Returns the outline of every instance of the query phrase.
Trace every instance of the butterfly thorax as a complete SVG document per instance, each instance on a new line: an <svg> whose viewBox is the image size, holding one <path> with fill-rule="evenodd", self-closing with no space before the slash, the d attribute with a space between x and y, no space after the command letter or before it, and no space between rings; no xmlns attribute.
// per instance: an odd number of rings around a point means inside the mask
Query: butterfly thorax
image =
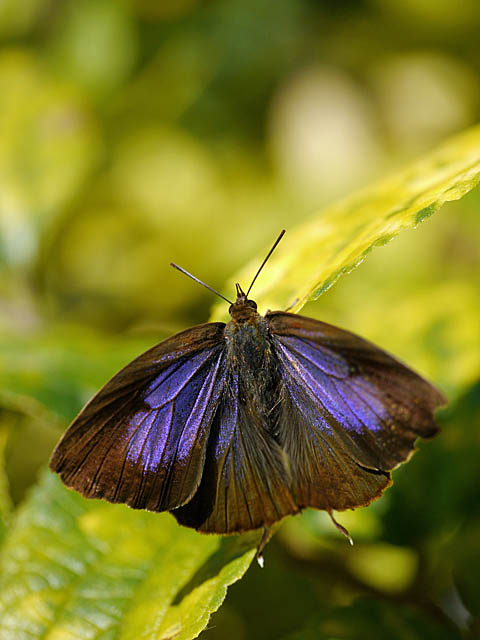
<svg viewBox="0 0 480 640"><path fill-rule="evenodd" d="M271 350L268 338L269 334L266 322L258 313L255 301L249 300L237 282L237 299L230 307L229 312L232 320L225 326L225 335L229 365L235 365L248 372L251 377L258 369L266 364Z"/></svg>
<svg viewBox="0 0 480 640"><path fill-rule="evenodd" d="M235 362L246 371L253 375L261 367L270 366L274 363L271 361L273 356L270 343L268 329L267 325L263 317L256 313L245 322L237 322L233 320L226 325L225 330L225 338L227 346L227 357L230 362Z"/></svg>
<svg viewBox="0 0 480 640"><path fill-rule="evenodd" d="M276 431L277 415L274 409L278 403L280 389L279 366L266 320L251 307L248 311L244 308L237 314L231 311L232 319L225 327L225 338L227 350L227 366L230 376L234 376L238 379L239 399L248 409L248 414L260 426L267 429L273 436Z"/></svg>

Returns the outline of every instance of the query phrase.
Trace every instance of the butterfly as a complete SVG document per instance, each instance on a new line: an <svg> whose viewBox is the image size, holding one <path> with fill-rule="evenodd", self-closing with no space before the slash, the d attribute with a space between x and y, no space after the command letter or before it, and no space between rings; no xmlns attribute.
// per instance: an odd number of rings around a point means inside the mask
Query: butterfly
<svg viewBox="0 0 480 640"><path fill-rule="evenodd" d="M326 323L283 311L269 311L261 317L255 302L248 297L254 282L283 235L283 230L245 293L237 283L237 297L233 303L207 286L230 304L230 323L214 322L192 327L164 340L131 362L106 383L74 420L51 455L50 466L66 485L88 498L98 498L156 512L170 511L180 524L205 533L230 534L264 528L263 545L271 526L289 514L296 514L309 507L327 511L340 530L349 536L331 513L370 504L391 484L391 471L411 456L417 437L428 438L438 433L433 411L447 401L440 391L398 360L361 337ZM193 279L204 284L176 265L172 265Z"/></svg>

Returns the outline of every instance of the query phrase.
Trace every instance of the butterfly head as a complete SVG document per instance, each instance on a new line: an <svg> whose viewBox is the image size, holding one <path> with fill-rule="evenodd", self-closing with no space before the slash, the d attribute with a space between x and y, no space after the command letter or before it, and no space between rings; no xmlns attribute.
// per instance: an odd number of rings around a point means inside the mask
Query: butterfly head
<svg viewBox="0 0 480 640"><path fill-rule="evenodd" d="M169 264L173 267L211 291L230 304L229 311L233 322L236 324L250 323L255 324L258 316L256 302L247 297L252 288L256 280L269 258L285 233L283 229L261 265L253 279L246 294L242 289L239 283L236 283L236 287L237 297L235 302L233 303L220 293L174 263Z"/></svg>
<svg viewBox="0 0 480 640"><path fill-rule="evenodd" d="M238 282L236 285L237 297L235 302L230 306L229 311L233 321L239 323L247 322L253 319L257 314L257 306L256 302L247 298L247 294L242 289Z"/></svg>

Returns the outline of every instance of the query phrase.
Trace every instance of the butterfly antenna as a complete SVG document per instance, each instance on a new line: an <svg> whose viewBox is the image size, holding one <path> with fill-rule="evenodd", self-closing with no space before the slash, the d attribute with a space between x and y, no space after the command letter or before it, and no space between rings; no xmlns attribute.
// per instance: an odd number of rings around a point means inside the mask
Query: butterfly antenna
<svg viewBox="0 0 480 640"><path fill-rule="evenodd" d="M279 243L285 233L285 229L281 231L281 232L277 239L259 268L250 285L246 294L247 297L253 286L257 278L260 273L273 252Z"/></svg>
<svg viewBox="0 0 480 640"><path fill-rule="evenodd" d="M206 284L173 262L171 262L170 265L171 266L190 278L201 285L221 298L230 304L234 304L233 303L217 291Z"/></svg>

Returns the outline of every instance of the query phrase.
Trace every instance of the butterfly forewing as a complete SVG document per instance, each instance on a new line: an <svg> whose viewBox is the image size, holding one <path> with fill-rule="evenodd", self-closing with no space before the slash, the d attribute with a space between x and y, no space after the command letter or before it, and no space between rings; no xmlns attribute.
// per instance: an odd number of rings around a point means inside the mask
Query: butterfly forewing
<svg viewBox="0 0 480 640"><path fill-rule="evenodd" d="M265 316L277 346L277 353L287 378L287 385L293 398L300 397L311 413L321 417L316 422L319 426L316 432L328 432L342 448L360 465L373 470L388 471L407 459L411 455L416 437L432 437L437 431L433 416L435 408L446 401L441 393L422 378L388 354L367 341L351 333L315 320L281 312L273 312ZM303 404L297 401L296 405L301 409Z"/></svg>
<svg viewBox="0 0 480 640"><path fill-rule="evenodd" d="M166 340L135 359L108 382L76 418L55 449L50 464L66 484L88 497L98 497L114 502L123 502L133 507L161 511L184 504L193 494L200 483L210 427L225 384L225 360L222 323L212 323L192 328Z"/></svg>

